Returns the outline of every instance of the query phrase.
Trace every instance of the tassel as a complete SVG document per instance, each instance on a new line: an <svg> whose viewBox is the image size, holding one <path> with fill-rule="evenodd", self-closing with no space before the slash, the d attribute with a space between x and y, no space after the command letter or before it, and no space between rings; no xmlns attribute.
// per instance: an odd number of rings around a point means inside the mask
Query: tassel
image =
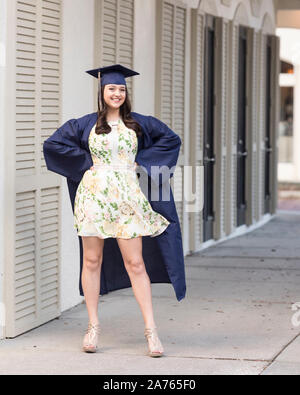
<svg viewBox="0 0 300 395"><path fill-rule="evenodd" d="M100 114L100 110L101 94L101 81L100 72L98 72L98 114Z"/></svg>

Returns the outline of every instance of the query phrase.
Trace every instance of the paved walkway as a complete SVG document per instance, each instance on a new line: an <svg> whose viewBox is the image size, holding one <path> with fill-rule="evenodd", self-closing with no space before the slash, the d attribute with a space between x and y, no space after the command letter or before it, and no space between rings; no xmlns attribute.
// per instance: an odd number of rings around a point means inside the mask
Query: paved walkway
<svg viewBox="0 0 300 395"><path fill-rule="evenodd" d="M0 341L0 373L5 374L195 374L300 374L300 326L293 325L291 320L296 311L292 311L292 305L300 300L300 215L279 213L274 219L254 232L235 238L186 258L187 296L181 302L177 302L173 289L170 284L152 284L153 301L156 321L161 340L165 348L165 356L161 358L151 358L146 355L146 344L143 334L143 319L131 288L113 292L100 298L99 313L102 326L101 351L96 354L86 354L79 351L87 320L85 305L80 305L64 313L57 319L14 339ZM300 322L295 314L295 323Z"/></svg>

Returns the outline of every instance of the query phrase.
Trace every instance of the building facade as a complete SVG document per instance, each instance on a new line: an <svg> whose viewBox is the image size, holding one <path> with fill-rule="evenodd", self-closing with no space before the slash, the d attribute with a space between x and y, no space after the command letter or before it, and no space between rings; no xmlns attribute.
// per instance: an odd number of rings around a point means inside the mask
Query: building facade
<svg viewBox="0 0 300 395"><path fill-rule="evenodd" d="M172 185L182 231L185 256L216 242L249 230L265 222L277 211L277 142L279 118L279 40L276 36L276 9L273 0L23 0L0 0L0 83L0 136L2 152L0 156L1 186L0 277L2 320L0 337L13 337L50 320L82 300L78 292L79 258L79 243L73 224L72 212L65 179L47 170L42 151L43 142L65 121L95 111L97 107L97 84L84 71L96 67L120 63L139 72L140 76L127 83L134 111L158 117L181 137L182 145ZM201 203L195 207L191 189Z"/></svg>
<svg viewBox="0 0 300 395"><path fill-rule="evenodd" d="M299 45L300 39L300 4L296 2L286 1L278 4L280 6L277 16L277 27L276 34L280 37L281 45L280 51L281 67L280 81L281 97L280 125L279 130L279 136L278 181L284 184L296 184L299 191L300 187L300 113L298 109L300 104L300 49Z"/></svg>

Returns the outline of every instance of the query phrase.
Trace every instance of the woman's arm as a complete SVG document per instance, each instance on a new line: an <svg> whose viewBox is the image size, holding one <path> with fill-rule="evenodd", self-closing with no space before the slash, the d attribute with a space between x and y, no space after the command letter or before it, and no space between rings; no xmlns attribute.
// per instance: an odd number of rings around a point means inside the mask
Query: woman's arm
<svg viewBox="0 0 300 395"><path fill-rule="evenodd" d="M71 179L76 182L81 180L85 171L91 166L90 154L80 146L80 133L78 121L75 119L71 119L65 123L58 129L44 142L43 147L44 157L48 170L52 171L66 177Z"/></svg>
<svg viewBox="0 0 300 395"><path fill-rule="evenodd" d="M164 123L155 117L149 116L148 119L148 130L152 144L148 147L141 149L136 156L136 161L139 165L143 166L156 185L159 185L170 179L173 175L178 158L181 145L181 138ZM167 172L157 167L166 166L167 168Z"/></svg>

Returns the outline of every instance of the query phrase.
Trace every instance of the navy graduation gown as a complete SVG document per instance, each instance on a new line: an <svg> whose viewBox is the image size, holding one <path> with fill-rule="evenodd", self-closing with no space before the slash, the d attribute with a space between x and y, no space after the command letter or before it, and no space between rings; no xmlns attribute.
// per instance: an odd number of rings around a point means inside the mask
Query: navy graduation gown
<svg viewBox="0 0 300 395"><path fill-rule="evenodd" d="M148 275L152 283L172 283L178 302L185 297L186 287L184 261L181 230L173 195L169 180L173 176L181 145L181 139L165 124L153 116L146 116L132 111L131 117L139 123L142 129L143 135L138 138L138 149L135 160L139 165L140 173L139 181L141 188L148 199L154 211L158 212L168 220L170 224L163 233L155 237L143 236L142 241L143 258ZM66 122L49 137L43 144L44 157L48 169L67 178L67 182L73 213L75 197L78 186L84 174L93 164L88 144L89 135L97 120L97 112L83 116L78 119L72 119ZM104 243L101 273L100 296L115 290L131 287L131 283L123 262L121 253L115 238L107 238ZM80 295L83 295L81 276L83 261L82 237L78 235L80 250L80 270L79 287ZM157 166L167 166L171 171L159 174Z"/></svg>

